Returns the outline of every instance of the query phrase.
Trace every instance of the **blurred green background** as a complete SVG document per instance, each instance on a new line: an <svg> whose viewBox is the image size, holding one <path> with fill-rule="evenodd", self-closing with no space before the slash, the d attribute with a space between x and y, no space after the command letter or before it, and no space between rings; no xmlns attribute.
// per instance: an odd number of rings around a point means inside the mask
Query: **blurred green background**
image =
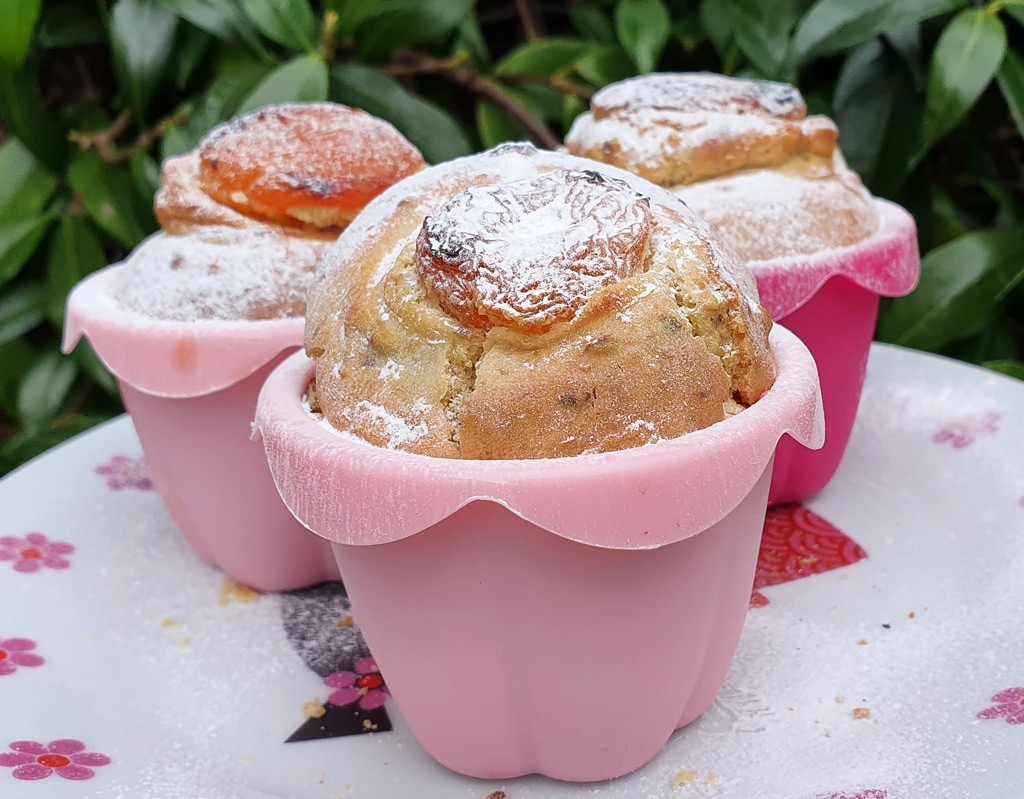
<svg viewBox="0 0 1024 799"><path fill-rule="evenodd" d="M702 69L795 82L813 111L836 119L845 156L874 193L901 202L916 216L924 261L921 285L912 296L884 304L878 338L963 359L1024 379L1024 145L1024 0L972 4L964 0L616 0L476 2L469 0L119 0L115 2L0 0L0 474L121 410L114 381L84 344L69 358L58 353L65 295L79 279L126 254L157 226L151 208L162 158L187 151L216 123L269 102L327 99L360 107L393 122L434 163L512 139L531 138L543 146L556 144L597 87L642 72Z"/></svg>

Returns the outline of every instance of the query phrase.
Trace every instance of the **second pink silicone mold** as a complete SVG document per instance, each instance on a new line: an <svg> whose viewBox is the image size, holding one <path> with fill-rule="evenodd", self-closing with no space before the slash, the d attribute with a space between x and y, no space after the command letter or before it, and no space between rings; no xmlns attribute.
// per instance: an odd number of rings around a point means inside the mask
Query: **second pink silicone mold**
<svg viewBox="0 0 1024 799"><path fill-rule="evenodd" d="M69 297L64 347L69 352L81 336L87 337L101 360L117 376L124 402L136 428L155 485L186 540L200 556L238 582L263 590L291 590L339 577L331 546L303 528L283 505L275 489L261 445L253 441L251 425L261 384L276 364L302 344L303 319L287 319L264 322L157 320L120 308L110 290L120 267L113 266L84 280Z"/></svg>
<svg viewBox="0 0 1024 799"><path fill-rule="evenodd" d="M778 445L768 504L800 501L817 493L829 483L838 468L850 437L857 411L881 296L898 296L911 292L919 278L920 264L914 220L904 209L887 201L875 199L881 223L877 232L861 243L832 251L750 263L763 303L777 323L781 323L803 340L818 364L826 426L825 446L812 452L786 436Z"/></svg>

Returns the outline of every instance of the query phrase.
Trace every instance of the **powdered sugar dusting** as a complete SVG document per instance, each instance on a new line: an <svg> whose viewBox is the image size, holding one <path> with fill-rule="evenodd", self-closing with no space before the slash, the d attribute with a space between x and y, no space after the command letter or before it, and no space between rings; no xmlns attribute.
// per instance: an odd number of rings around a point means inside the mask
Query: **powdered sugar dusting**
<svg viewBox="0 0 1024 799"><path fill-rule="evenodd" d="M639 108L677 109L684 111L721 111L731 114L744 114L748 112L782 118L799 119L806 115L806 107L800 92L790 84L761 80L746 80L705 72L659 73L640 76L609 85L596 93L592 101L593 108L600 114L613 110L633 110Z"/></svg>
<svg viewBox="0 0 1024 799"><path fill-rule="evenodd" d="M618 161L638 170L654 171L664 167L666 161L682 161L716 143L770 138L778 133L781 126L797 126L804 136L811 137L817 130L834 128L833 123L821 116L798 121L780 121L771 117L749 114L733 114L716 111L686 111L675 109L636 107L623 112L600 116L593 112L585 113L576 118L565 139L570 151L578 153L599 153L613 147Z"/></svg>
<svg viewBox="0 0 1024 799"><path fill-rule="evenodd" d="M324 239L286 236L272 230L266 232L225 228L204 228L190 235L155 234L133 252L111 290L121 307L157 318L191 321L206 319L263 319L302 316L305 304L305 297L319 259L329 242Z"/></svg>
<svg viewBox="0 0 1024 799"><path fill-rule="evenodd" d="M420 417L414 421L392 413L383 407L363 399L350 408L346 408L342 414L347 421L354 425L370 427L381 432L386 439L385 447L389 449L398 449L413 443L428 435L429 431L423 416L428 406L422 404L410 409L414 416Z"/></svg>
<svg viewBox="0 0 1024 799"><path fill-rule="evenodd" d="M582 172L559 170L535 178L491 186L470 188L451 199L434 215L427 218L417 246L417 267L441 298L443 307L469 324L480 315L492 323L525 328L546 325L558 320L571 319L596 290L641 270L650 223L649 201L624 185L592 171Z"/></svg>
<svg viewBox="0 0 1024 799"><path fill-rule="evenodd" d="M680 187L675 191L692 209L723 230L744 259L757 260L789 254L817 252L852 243L869 235L878 225L878 215L865 190L854 180L845 181L834 176L823 179L810 179L769 170L756 170ZM826 214L830 208L844 216L835 219L836 225L822 225L820 214L808 212L819 207ZM836 240L846 232L852 235L850 241Z"/></svg>

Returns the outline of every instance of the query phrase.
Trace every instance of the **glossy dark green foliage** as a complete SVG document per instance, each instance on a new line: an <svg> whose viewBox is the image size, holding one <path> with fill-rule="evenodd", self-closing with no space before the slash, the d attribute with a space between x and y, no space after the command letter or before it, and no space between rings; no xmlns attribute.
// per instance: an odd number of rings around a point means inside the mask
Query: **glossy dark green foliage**
<svg viewBox="0 0 1024 799"><path fill-rule="evenodd" d="M151 208L162 159L192 149L209 129L237 114L270 102L331 100L357 106L392 122L434 163L547 129L555 142L586 107L586 94L608 83L653 70L702 70L796 82L813 112L829 114L839 123L843 153L873 192L905 204L916 216L924 262L920 288L910 297L884 302L878 328L881 339L962 358L1024 379L1024 62L1024 0L568 0L561 2L376 0L0 0L0 473L121 410L115 382L86 343L68 357L58 354L65 297L76 281L125 255L157 227Z"/></svg>

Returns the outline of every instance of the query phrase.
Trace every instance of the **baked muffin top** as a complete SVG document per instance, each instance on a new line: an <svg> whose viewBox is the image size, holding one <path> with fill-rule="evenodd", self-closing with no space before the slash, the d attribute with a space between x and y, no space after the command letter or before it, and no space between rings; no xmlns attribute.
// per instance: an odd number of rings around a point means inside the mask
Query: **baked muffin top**
<svg viewBox="0 0 1024 799"><path fill-rule="evenodd" d="M312 404L335 427L377 445L444 457L481 458L559 457L636 446L708 426L760 397L774 379L766 335L770 325L751 276L712 230L671 195L625 172L573 157L516 143L434 167L401 182L368 206L324 257L308 305L306 350L318 362Z"/></svg>
<svg viewBox="0 0 1024 799"><path fill-rule="evenodd" d="M834 123L824 116L809 116L801 94L792 86L775 82L739 79L706 73L652 74L615 83L594 94L591 111L578 117L565 139L570 152L624 168L676 192L685 202L723 232L744 260L759 260L844 246L868 237L879 225L876 210L857 176L847 168L837 147L838 131Z"/></svg>
<svg viewBox="0 0 1024 799"><path fill-rule="evenodd" d="M213 129L191 153L165 161L154 209L164 232L151 237L130 255L114 289L121 306L158 318L187 321L201 319L265 319L301 316L315 267L325 249L368 201L398 180L424 167L421 155L393 126L360 110L329 103L289 104L265 107Z"/></svg>

